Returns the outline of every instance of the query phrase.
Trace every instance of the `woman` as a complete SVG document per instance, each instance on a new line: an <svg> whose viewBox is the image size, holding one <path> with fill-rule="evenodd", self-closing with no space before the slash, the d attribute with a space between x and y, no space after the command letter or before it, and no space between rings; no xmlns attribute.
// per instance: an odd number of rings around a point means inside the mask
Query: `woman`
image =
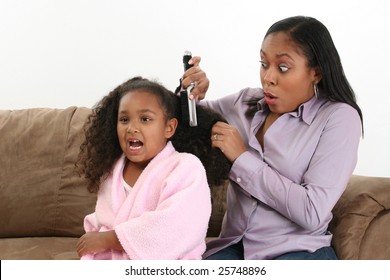
<svg viewBox="0 0 390 280"><path fill-rule="evenodd" d="M310 17L297 16L284 19L273 24L266 33L260 51L260 77L262 88L246 88L237 93L212 101L201 101L202 105L207 106L223 114L229 124L219 122L214 125L212 131L212 145L220 149L232 163L227 198L227 209L219 239L208 243L207 250L203 257L207 259L338 259L331 245L332 234L327 230L332 217L331 211L343 192L357 162L357 152L362 130L362 113L356 102L355 95L344 74L340 59L327 28L319 21ZM192 62L196 66L186 72L183 78L183 86L195 81L198 88L193 93L195 99L203 99L208 87L208 78L198 66L200 58L196 57Z"/></svg>

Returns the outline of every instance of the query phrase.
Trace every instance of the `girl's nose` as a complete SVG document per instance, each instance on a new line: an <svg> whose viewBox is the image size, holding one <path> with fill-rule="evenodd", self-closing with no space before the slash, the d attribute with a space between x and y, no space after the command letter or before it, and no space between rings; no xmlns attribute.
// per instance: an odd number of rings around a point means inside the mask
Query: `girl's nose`
<svg viewBox="0 0 390 280"><path fill-rule="evenodd" d="M129 125L127 129L127 133L137 133L140 131L133 125Z"/></svg>

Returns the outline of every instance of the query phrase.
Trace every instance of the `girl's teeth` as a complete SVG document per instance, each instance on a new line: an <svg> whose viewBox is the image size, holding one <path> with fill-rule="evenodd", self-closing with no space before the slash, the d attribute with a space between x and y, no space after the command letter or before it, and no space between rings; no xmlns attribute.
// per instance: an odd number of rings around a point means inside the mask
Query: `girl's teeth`
<svg viewBox="0 0 390 280"><path fill-rule="evenodd" d="M141 148L143 144L141 143L143 142L136 140L132 140L134 141L129 141L129 148L133 150L137 150Z"/></svg>
<svg viewBox="0 0 390 280"><path fill-rule="evenodd" d="M136 147L130 146L131 151L132 150L136 150L141 149L141 146Z"/></svg>

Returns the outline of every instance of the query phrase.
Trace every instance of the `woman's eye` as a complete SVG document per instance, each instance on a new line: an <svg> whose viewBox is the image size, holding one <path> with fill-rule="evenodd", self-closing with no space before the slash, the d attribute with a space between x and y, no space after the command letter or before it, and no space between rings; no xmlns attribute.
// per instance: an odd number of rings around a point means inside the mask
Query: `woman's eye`
<svg viewBox="0 0 390 280"><path fill-rule="evenodd" d="M266 68L267 66L267 65L264 61L260 61L261 67Z"/></svg>
<svg viewBox="0 0 390 280"><path fill-rule="evenodd" d="M122 117L121 119L120 117L120 122L125 123L129 122L128 121L128 118L124 117Z"/></svg>
<svg viewBox="0 0 390 280"><path fill-rule="evenodd" d="M280 71L282 72L286 72L290 69L286 66L280 65L282 66L279 66Z"/></svg>

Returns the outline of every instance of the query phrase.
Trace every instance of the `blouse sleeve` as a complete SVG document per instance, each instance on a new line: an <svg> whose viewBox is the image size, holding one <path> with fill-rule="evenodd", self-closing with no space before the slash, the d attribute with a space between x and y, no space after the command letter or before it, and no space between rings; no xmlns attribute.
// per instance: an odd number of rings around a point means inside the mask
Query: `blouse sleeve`
<svg viewBox="0 0 390 280"><path fill-rule="evenodd" d="M239 186L256 199L266 204L294 222L308 229L314 229L328 220L332 209L344 190L357 162L357 154L361 133L361 122L356 110L349 106L340 106L329 117L320 137L308 168L302 178L302 182L295 182L281 175L277 170L272 168L259 158L249 152L245 152L235 160L230 173L230 179L235 182L234 187Z"/></svg>

